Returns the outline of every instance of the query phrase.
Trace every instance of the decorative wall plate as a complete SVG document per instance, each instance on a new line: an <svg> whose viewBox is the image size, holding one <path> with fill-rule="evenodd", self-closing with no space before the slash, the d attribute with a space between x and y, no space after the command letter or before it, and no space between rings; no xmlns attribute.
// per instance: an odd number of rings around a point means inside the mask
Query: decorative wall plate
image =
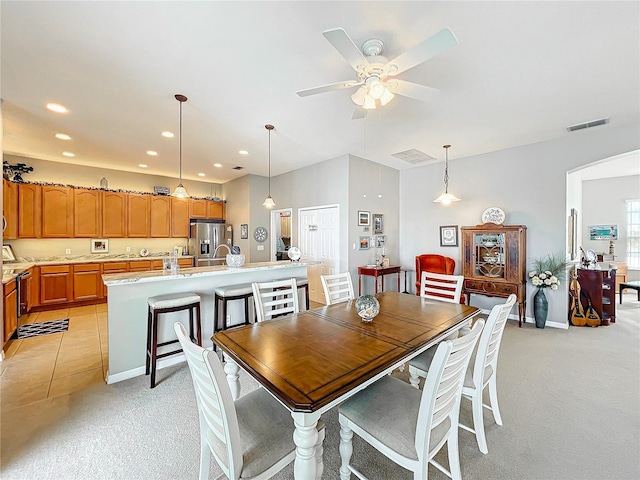
<svg viewBox="0 0 640 480"><path fill-rule="evenodd" d="M142 248L139 253L141 257L147 257L149 254L149 250L146 248Z"/></svg>
<svg viewBox="0 0 640 480"><path fill-rule="evenodd" d="M301 252L299 248L294 246L293 246L288 249L287 254L290 260L294 261L298 261L301 257Z"/></svg>
<svg viewBox="0 0 640 480"><path fill-rule="evenodd" d="M257 242L261 243L265 241L267 239L268 233L265 227L257 227L254 231L254 238Z"/></svg>
<svg viewBox="0 0 640 480"><path fill-rule="evenodd" d="M482 223L494 223L499 225L503 223L505 219L505 214L503 210L498 207L488 207L482 214Z"/></svg>

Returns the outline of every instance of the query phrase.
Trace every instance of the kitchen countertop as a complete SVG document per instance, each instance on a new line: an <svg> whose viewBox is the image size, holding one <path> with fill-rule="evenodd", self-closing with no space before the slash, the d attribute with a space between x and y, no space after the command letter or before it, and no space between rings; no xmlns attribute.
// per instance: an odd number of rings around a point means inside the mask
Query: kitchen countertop
<svg viewBox="0 0 640 480"><path fill-rule="evenodd" d="M91 263L100 262L111 262L127 260L150 260L159 259L169 255L169 252L161 252L157 253L151 253L147 256L143 257L138 254L101 254L79 255L54 256L44 257L20 257L21 262L3 263L2 267L3 269L2 281L3 285L16 278L18 274L23 272L34 266L50 265L69 264ZM183 255L178 258L194 258L190 255Z"/></svg>

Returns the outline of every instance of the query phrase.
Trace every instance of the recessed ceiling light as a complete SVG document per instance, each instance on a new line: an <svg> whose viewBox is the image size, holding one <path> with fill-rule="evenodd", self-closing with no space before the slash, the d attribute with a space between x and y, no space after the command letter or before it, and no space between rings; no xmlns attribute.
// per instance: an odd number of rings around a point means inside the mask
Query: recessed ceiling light
<svg viewBox="0 0 640 480"><path fill-rule="evenodd" d="M162 134L163 137L169 138L173 138L175 136L174 133L173 133L169 131L163 131Z"/></svg>
<svg viewBox="0 0 640 480"><path fill-rule="evenodd" d="M198 173L197 175L201 177L204 177L205 175L205 173Z"/></svg>
<svg viewBox="0 0 640 480"><path fill-rule="evenodd" d="M60 104L54 103L48 103L46 107L51 111L53 111L59 113L64 113L68 112L67 108Z"/></svg>
<svg viewBox="0 0 640 480"><path fill-rule="evenodd" d="M149 150L145 152L147 153L147 154L151 156L156 156L159 154L155 151Z"/></svg>
<svg viewBox="0 0 640 480"><path fill-rule="evenodd" d="M75 155L75 154L71 152L66 152L66 151L62 153L64 155L62 156L70 157L74 157Z"/></svg>
<svg viewBox="0 0 640 480"><path fill-rule="evenodd" d="M249 152L245 150L239 150L238 153L242 155L248 155Z"/></svg>
<svg viewBox="0 0 640 480"><path fill-rule="evenodd" d="M149 166L146 164L139 164L137 165L141 168L146 168Z"/></svg>
<svg viewBox="0 0 640 480"><path fill-rule="evenodd" d="M219 168L223 167L222 166L222 164L218 163L214 163L214 165L212 166Z"/></svg>
<svg viewBox="0 0 640 480"><path fill-rule="evenodd" d="M71 140L71 138L69 135L62 133L57 133L56 132L55 137L62 140Z"/></svg>

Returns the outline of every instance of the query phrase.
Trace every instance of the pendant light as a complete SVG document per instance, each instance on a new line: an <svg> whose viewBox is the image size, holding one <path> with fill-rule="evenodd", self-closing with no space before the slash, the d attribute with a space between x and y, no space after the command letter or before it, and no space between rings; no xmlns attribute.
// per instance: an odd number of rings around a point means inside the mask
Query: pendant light
<svg viewBox="0 0 640 480"><path fill-rule="evenodd" d="M441 195L434 200L434 203L440 203L445 206L450 204L450 203L459 201L461 199L452 194L448 193L448 182L449 178L448 173L448 150L452 145L444 145L443 147L445 150L446 155L445 166L444 180L445 188L445 193Z"/></svg>
<svg viewBox="0 0 640 480"><path fill-rule="evenodd" d="M182 183L182 104L188 100L187 97L181 94L176 94L175 97L179 102L180 106L179 138L179 149L180 171L180 180L178 185L175 189L171 196L179 198L189 198L190 196L184 187Z"/></svg>
<svg viewBox="0 0 640 480"><path fill-rule="evenodd" d="M271 132L275 127L272 125L268 124L264 126L269 131L269 154L268 159L269 171L269 175L268 179L269 179L268 195L263 204L266 208L270 209L274 207L275 203L272 198L270 193L271 171Z"/></svg>

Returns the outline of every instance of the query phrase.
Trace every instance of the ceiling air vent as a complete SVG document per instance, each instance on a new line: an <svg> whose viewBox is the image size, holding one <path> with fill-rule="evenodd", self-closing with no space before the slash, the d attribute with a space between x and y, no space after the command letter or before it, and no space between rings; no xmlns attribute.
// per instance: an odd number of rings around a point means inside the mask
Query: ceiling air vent
<svg viewBox="0 0 640 480"><path fill-rule="evenodd" d="M416 149L412 149L394 154L391 155L401 160L405 161L409 163L414 164L420 163L428 161L435 161L436 159Z"/></svg>
<svg viewBox="0 0 640 480"><path fill-rule="evenodd" d="M566 127L569 132L573 132L574 131L588 128L603 125L609 123L609 117L600 119L573 125Z"/></svg>
<svg viewBox="0 0 640 480"><path fill-rule="evenodd" d="M234 166L236 167L232 167L232 169L237 170L241 170L245 168L242 166Z"/></svg>

